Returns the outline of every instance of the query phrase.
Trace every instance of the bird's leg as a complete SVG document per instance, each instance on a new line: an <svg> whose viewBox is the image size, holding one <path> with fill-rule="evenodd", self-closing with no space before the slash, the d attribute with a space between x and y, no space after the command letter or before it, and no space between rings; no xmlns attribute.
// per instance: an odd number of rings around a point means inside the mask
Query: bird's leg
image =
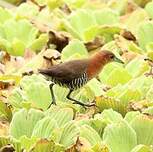
<svg viewBox="0 0 153 152"><path fill-rule="evenodd" d="M66 97L68 99L75 102L72 104L78 104L84 107L86 106L87 107L95 106L95 104L85 104L81 102L76 100L76 99L71 98L70 96L73 91L74 90L70 90Z"/></svg>
<svg viewBox="0 0 153 152"><path fill-rule="evenodd" d="M48 108L49 109L50 108L52 104L56 105L55 96L53 90L54 83L52 83L49 85L52 98L52 101Z"/></svg>

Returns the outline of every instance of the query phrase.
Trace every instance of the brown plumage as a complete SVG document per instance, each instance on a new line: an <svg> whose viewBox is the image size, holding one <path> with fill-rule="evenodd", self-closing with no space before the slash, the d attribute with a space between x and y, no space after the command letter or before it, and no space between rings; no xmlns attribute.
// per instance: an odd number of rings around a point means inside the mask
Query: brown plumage
<svg viewBox="0 0 153 152"><path fill-rule="evenodd" d="M96 54L91 57L87 59L74 60L59 64L59 65L52 66L50 69L41 69L37 70L42 74L45 75L47 79L51 81L55 84L59 84L59 85L70 89L70 91L68 95L67 94L67 98L73 101L77 104L79 104L83 106L90 106L92 105L84 104L76 100L71 98L70 95L72 92L72 91L77 89L81 87L87 83L88 81L97 76L105 65L110 62L115 61L122 63L122 61L115 57L115 56L112 52L104 50L96 53ZM52 88L53 85L51 85L50 90L51 88L51 93L53 98L53 102L55 105L55 100Z"/></svg>

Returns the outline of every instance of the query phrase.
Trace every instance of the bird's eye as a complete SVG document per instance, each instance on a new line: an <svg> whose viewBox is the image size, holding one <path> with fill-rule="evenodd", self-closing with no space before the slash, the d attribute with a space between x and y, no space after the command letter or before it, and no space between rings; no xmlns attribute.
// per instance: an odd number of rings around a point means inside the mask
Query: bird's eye
<svg viewBox="0 0 153 152"><path fill-rule="evenodd" d="M112 59L115 57L112 55L109 57Z"/></svg>

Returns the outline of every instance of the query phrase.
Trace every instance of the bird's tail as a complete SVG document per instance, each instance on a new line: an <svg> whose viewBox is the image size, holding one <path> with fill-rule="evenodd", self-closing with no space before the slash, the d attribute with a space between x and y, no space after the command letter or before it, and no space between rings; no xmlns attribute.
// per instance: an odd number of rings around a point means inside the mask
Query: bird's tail
<svg viewBox="0 0 153 152"><path fill-rule="evenodd" d="M48 69L38 69L38 72L44 75L47 75L49 73Z"/></svg>

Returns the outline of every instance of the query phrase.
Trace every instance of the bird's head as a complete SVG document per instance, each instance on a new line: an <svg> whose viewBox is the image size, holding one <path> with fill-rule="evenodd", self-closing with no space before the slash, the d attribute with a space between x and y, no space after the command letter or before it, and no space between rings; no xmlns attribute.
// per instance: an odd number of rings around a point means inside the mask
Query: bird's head
<svg viewBox="0 0 153 152"><path fill-rule="evenodd" d="M122 63L123 65L124 62L115 56L111 51L103 50L99 52L98 53L99 58L101 58L101 60L102 60L106 63L104 64L111 62L115 62Z"/></svg>
<svg viewBox="0 0 153 152"><path fill-rule="evenodd" d="M102 50L100 51L99 51L91 57L89 65L87 72L89 80L90 79L91 79L100 73L100 72L104 66L108 63L115 61L115 62L124 63L124 62L116 57L112 52L106 50Z"/></svg>

